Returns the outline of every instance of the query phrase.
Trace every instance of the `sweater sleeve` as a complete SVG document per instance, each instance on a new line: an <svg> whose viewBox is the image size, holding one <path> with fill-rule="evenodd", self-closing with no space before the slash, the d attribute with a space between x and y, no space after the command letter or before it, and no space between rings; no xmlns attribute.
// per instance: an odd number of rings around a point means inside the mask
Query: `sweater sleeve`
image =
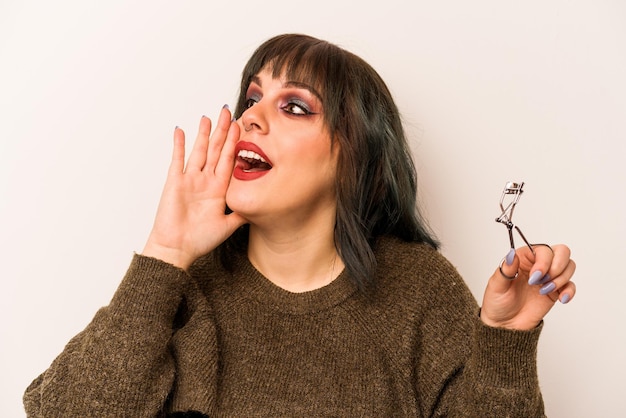
<svg viewBox="0 0 626 418"><path fill-rule="evenodd" d="M429 376L430 382L420 382L420 389L424 394L423 403L425 416L434 417L452 416L457 417L502 417L536 418L545 416L543 402L539 387L537 371L537 345L543 323L531 331L521 331L489 327L480 320L477 305L469 289L454 270L450 275L451 280L441 279L438 294L444 296L440 298L433 295L431 302L434 307L422 330L424 341L428 341L426 352L418 363L418 376Z"/></svg>
<svg viewBox="0 0 626 418"><path fill-rule="evenodd" d="M444 381L443 389L431 416L438 417L450 416L459 417L486 417L501 418L505 417L532 418L545 417L543 402L538 382L536 363L536 349L540 327L530 331L519 331L487 327L476 317L470 343L471 352L465 361L448 370L449 376Z"/></svg>
<svg viewBox="0 0 626 418"><path fill-rule="evenodd" d="M28 417L94 416L105 417L138 416L155 416L162 409L174 380L174 362L168 350L168 342L172 335L174 318L190 278L184 271L156 259L135 255L125 276L109 305L99 310L90 324L67 344L64 350L53 362L49 368L31 383L24 395L24 404Z"/></svg>
<svg viewBox="0 0 626 418"><path fill-rule="evenodd" d="M533 330L520 331L489 327L481 322L477 315L473 318L474 328L472 346L472 352L464 372L467 402L475 407L479 404L484 412L482 416L505 417L545 417L544 408L538 380L537 367L537 344L543 323Z"/></svg>

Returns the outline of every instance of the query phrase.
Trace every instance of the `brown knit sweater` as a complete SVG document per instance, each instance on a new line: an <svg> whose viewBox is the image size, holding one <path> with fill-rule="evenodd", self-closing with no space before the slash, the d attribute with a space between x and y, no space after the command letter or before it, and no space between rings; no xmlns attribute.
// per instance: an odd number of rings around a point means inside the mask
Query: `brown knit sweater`
<svg viewBox="0 0 626 418"><path fill-rule="evenodd" d="M256 271L244 256L238 257L233 273L227 273L208 256L195 262L190 274L158 260L136 255L110 305L100 310L87 328L71 340L52 365L27 388L23 401L29 417L143 417L166 416L251 417L397 417L544 417L536 370L536 349L540 328L527 332L490 328L479 322L477 304L457 272L438 252L427 246L382 238L376 250L378 269L375 286L358 291L345 271L332 284L314 291L296 294L278 288Z"/></svg>

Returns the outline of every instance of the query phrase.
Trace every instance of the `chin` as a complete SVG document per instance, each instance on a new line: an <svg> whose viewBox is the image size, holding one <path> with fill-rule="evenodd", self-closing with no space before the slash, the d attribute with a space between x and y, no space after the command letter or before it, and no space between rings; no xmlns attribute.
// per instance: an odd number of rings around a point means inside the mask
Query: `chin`
<svg viewBox="0 0 626 418"><path fill-rule="evenodd" d="M247 193L242 190L233 190L232 191L230 187L226 195L226 204L229 209L241 215L246 218L248 218L248 215L252 215L255 211L255 201L257 201L249 192Z"/></svg>

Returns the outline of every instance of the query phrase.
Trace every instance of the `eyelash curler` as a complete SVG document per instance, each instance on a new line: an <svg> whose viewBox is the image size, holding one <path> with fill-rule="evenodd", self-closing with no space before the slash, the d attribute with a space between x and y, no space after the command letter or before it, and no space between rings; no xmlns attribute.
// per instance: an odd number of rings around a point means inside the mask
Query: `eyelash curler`
<svg viewBox="0 0 626 418"><path fill-rule="evenodd" d="M514 210L523 192L524 182L519 183L508 181L505 186L500 199L500 208L502 212L495 220L496 222L504 224L508 230L509 239L511 248L515 250L515 245L513 235L513 228L517 231L525 243L530 249L534 256L535 253L533 247L528 241L518 226L514 225L512 218Z"/></svg>

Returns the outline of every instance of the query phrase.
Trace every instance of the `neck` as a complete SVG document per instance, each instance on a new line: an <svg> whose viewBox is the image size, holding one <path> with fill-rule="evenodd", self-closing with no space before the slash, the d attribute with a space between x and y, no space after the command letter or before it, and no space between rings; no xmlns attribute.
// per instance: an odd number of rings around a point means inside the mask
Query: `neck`
<svg viewBox="0 0 626 418"><path fill-rule="evenodd" d="M300 229L296 231L278 231L274 229L269 232L251 224L248 248L248 256L252 264L267 278L276 285L288 291L297 293L314 290L327 285L337 277L343 269L344 265L335 248L333 227L319 229L306 233Z"/></svg>

